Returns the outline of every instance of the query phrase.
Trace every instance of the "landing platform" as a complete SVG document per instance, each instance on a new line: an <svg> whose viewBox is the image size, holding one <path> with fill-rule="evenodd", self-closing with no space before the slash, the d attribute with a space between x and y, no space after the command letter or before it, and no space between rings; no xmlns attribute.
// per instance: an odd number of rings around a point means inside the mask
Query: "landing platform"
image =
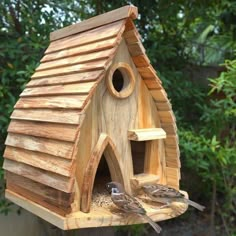
<svg viewBox="0 0 236 236"><path fill-rule="evenodd" d="M120 212L115 206L107 208L100 207L92 208L90 213L84 213L80 211L70 214L64 217L53 212L25 198L24 197L9 190L6 190L6 198L25 209L56 226L64 230L65 230L94 227L112 226L123 225L129 225L133 224L146 223L144 220L137 216L129 215ZM156 222L165 220L176 217L184 213L187 209L188 205L184 203L173 203L170 207L159 209L158 208L160 205L143 199L143 201L140 201L143 206L147 212L147 215L152 218ZM181 191L187 198L187 192Z"/></svg>

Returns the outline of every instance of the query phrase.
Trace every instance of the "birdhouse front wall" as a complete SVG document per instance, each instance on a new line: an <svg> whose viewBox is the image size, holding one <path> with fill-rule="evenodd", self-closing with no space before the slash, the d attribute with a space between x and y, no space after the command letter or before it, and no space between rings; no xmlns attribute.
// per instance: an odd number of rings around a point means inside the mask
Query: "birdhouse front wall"
<svg viewBox="0 0 236 236"><path fill-rule="evenodd" d="M100 156L104 153L110 172L112 179L123 183L127 191L130 193L132 192L131 180L134 176L134 165L131 148L131 143L128 137L128 130L154 128L160 127L160 122L155 104L151 95L134 64L130 55L125 41L123 39L108 70L99 84L86 109L83 123L80 129L80 136L77 148L76 163L76 180L80 194L80 198L74 201L82 201L78 205L84 201L87 197L91 198L92 188L97 167L99 163L99 159L93 159L94 155ZM134 87L130 95L125 98L120 98L113 95L108 87L109 86L107 82L109 74L109 70L119 63L127 64L131 68L135 79L134 83ZM148 149L145 154L145 165L144 169L146 173L156 175L162 183L165 183L164 168L165 159L164 142L163 140L146 141L146 149ZM106 136L110 141L109 145L107 141L100 142L102 136ZM88 170L93 177L90 181L86 178ZM111 165L111 152L113 153L113 158L116 166ZM107 151L105 145L110 147L110 151ZM95 168L90 171L89 168ZM88 202L86 208L88 211Z"/></svg>

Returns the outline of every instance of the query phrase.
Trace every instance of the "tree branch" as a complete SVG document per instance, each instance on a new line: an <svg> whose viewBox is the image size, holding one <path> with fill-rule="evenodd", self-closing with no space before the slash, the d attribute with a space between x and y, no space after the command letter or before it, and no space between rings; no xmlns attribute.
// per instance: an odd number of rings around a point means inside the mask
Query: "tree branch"
<svg viewBox="0 0 236 236"><path fill-rule="evenodd" d="M18 17L16 16L18 15L19 17L19 13L17 15L16 13L14 7L11 5L9 5L9 9L11 17L13 21L15 28L16 31L21 35L22 35L22 30L20 22ZM19 2L18 0L17 7L18 9L19 7Z"/></svg>

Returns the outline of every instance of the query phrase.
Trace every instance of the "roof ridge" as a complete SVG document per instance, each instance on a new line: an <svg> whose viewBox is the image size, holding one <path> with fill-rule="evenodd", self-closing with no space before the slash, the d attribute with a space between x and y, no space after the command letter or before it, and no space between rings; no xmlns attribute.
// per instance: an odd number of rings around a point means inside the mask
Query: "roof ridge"
<svg viewBox="0 0 236 236"><path fill-rule="evenodd" d="M60 39L68 36L86 31L104 25L123 19L128 18L136 19L138 15L138 11L137 7L131 5L127 5L127 6L122 7L106 13L93 17L83 21L63 28L50 33L50 41L52 41Z"/></svg>

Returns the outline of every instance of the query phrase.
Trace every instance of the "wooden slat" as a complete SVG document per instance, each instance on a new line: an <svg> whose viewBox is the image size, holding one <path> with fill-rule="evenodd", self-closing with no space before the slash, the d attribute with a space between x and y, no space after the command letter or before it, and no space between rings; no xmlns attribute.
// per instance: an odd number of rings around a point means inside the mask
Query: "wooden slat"
<svg viewBox="0 0 236 236"><path fill-rule="evenodd" d="M132 19L136 19L138 15L138 12L137 7L132 6L128 5L106 13L99 15L70 26L64 28L53 32L50 35L50 40L57 40L64 37L81 32L86 31L93 28L99 27L99 26L108 24L122 19L131 17Z"/></svg>
<svg viewBox="0 0 236 236"><path fill-rule="evenodd" d="M71 57L73 56L86 54L94 52L101 51L112 48L116 46L118 41L117 38L117 36L115 36L115 37L101 41L88 44L71 48L66 49L54 52L55 53L46 54L40 61L41 63L44 62L55 60L63 58Z"/></svg>
<svg viewBox="0 0 236 236"><path fill-rule="evenodd" d="M3 166L3 169L14 173L30 179L40 183L51 187L59 190L65 192L69 193L72 192L73 180L72 178L68 178L64 176L45 171L22 163L13 161L6 159L5 158Z"/></svg>
<svg viewBox="0 0 236 236"><path fill-rule="evenodd" d="M133 216L124 217L124 214L114 214L110 208L103 207L99 208L91 209L90 213L85 213L78 211L69 215L65 217L61 217L60 215L56 214L52 211L20 195L9 190L6 190L6 198L29 211L54 225L64 230L78 229L92 227L94 228L97 227L138 224L147 222L142 218L138 216ZM184 203L176 202L173 203L174 207L170 207L159 209L158 207L154 207L147 204L146 203L144 207L146 211L148 216L152 218L152 220L156 222L166 220L177 216L184 213L188 209L188 204ZM181 193L185 195L186 198L188 198L187 192L181 191Z"/></svg>
<svg viewBox="0 0 236 236"><path fill-rule="evenodd" d="M143 80L148 89L161 89L162 87L158 80L156 78L153 78L149 79L145 79Z"/></svg>
<svg viewBox="0 0 236 236"><path fill-rule="evenodd" d="M119 32L124 30L124 26L125 22L124 20L121 20L108 25L102 26L86 32L70 36L60 40L51 42L45 53L46 54L50 53L64 49L76 47L82 45L89 44L95 42L102 41L113 37L119 35Z"/></svg>
<svg viewBox="0 0 236 236"><path fill-rule="evenodd" d="M73 143L42 138L18 134L8 133L7 140L6 138L5 145L22 148L28 150L35 151L52 155L65 158L67 159L71 159L73 147Z"/></svg>
<svg viewBox="0 0 236 236"><path fill-rule="evenodd" d="M20 98L14 107L15 108L47 108L49 109L54 108L58 108L77 109L82 109L85 104L85 101L87 97L86 95L66 95L62 96L54 96L38 97Z"/></svg>
<svg viewBox="0 0 236 236"><path fill-rule="evenodd" d="M77 131L77 125L73 125L67 124L68 125L50 123L42 122L24 121L12 120L8 128L8 132L34 136L38 137L42 137L52 139L67 141L74 141L76 137Z"/></svg>
<svg viewBox="0 0 236 236"><path fill-rule="evenodd" d="M151 128L149 129L143 129L129 130L128 133L128 138L129 140L140 141L151 140L162 139L166 138L166 134L164 130L160 128Z"/></svg>
<svg viewBox="0 0 236 236"><path fill-rule="evenodd" d="M29 87L55 85L69 84L81 82L86 82L98 80L103 73L103 70L96 70L98 71L93 71L77 73L68 75L64 75L58 76L48 77L40 79L34 79L30 81L29 82L26 86L27 87Z"/></svg>
<svg viewBox="0 0 236 236"><path fill-rule="evenodd" d="M96 70L105 69L107 65L109 62L106 60L101 60L94 62L90 62L82 64L75 65L58 68L49 70L41 71L37 71L33 74L31 78L33 79L44 78L44 77L60 75L71 74L78 72L82 72Z"/></svg>
<svg viewBox="0 0 236 236"><path fill-rule="evenodd" d="M20 97L39 96L45 95L43 96L52 95L60 95L71 94L69 95L75 94L79 94L83 95L84 94L88 94L91 90L96 84L96 82L89 82L85 83L72 84L62 85L57 85L45 86L33 88L25 88L23 92L20 95Z"/></svg>
<svg viewBox="0 0 236 236"><path fill-rule="evenodd" d="M175 181L176 183L174 184L179 183L180 176L179 175L179 168L176 168L166 167L167 183L167 184L169 183L173 183Z"/></svg>
<svg viewBox="0 0 236 236"><path fill-rule="evenodd" d="M150 65L147 67L139 67L137 68L142 78L147 79L151 79L155 78L161 83L159 78L157 77L156 72L152 66Z"/></svg>
<svg viewBox="0 0 236 236"><path fill-rule="evenodd" d="M168 146L172 146L177 147L179 143L178 136L176 135L167 135L167 138L165 140L165 145Z"/></svg>
<svg viewBox="0 0 236 236"><path fill-rule="evenodd" d="M155 101L160 102L166 102L168 100L166 92L162 89L157 89L153 90L149 90Z"/></svg>
<svg viewBox="0 0 236 236"><path fill-rule="evenodd" d="M11 172L6 171L6 176L7 188L10 186L17 186L22 189L30 191L36 193L41 199L41 203L46 202L50 204L56 205L56 206L65 208L70 207L71 204L73 199L73 194L59 191L51 187L46 186L42 184L29 179L13 173ZM29 197L27 194L25 197ZM12 188L9 189L13 190ZM16 190L15 187L14 190Z"/></svg>
<svg viewBox="0 0 236 236"><path fill-rule="evenodd" d="M175 123L169 124L171 123L162 123L161 125L164 130L167 134L168 135L176 135L177 131L177 128Z"/></svg>
<svg viewBox="0 0 236 236"><path fill-rule="evenodd" d="M157 107L158 110L161 111L167 111L172 110L172 107L169 101L165 101L161 102L157 102L155 103Z"/></svg>
<svg viewBox="0 0 236 236"><path fill-rule="evenodd" d="M138 41L142 38L141 37L137 30L136 29L132 29L134 30L127 31L123 34L125 35L123 35L127 44L132 44L138 42L140 42Z"/></svg>
<svg viewBox="0 0 236 236"><path fill-rule="evenodd" d="M174 159L166 158L166 165L167 167L176 168L180 168L181 167L180 164L179 160L172 158Z"/></svg>
<svg viewBox="0 0 236 236"><path fill-rule="evenodd" d="M178 146L176 147L166 147L165 149L166 153L166 157L169 158L177 158L178 159L180 155L180 152Z"/></svg>
<svg viewBox="0 0 236 236"><path fill-rule="evenodd" d="M37 71L33 74L31 78L33 79L44 78L44 77L60 75L71 74L78 72L92 71L93 70L105 69L108 63L109 63L108 60L97 60L99 61L84 63L85 64L80 64L58 68L42 71Z"/></svg>
<svg viewBox="0 0 236 236"><path fill-rule="evenodd" d="M97 52L87 53L82 55L78 55L60 59L55 60L46 62L40 64L36 71L40 71L45 70L57 68L65 66L69 66L78 64L82 63L86 63L94 61L106 59L108 58L114 53L115 49L116 48L110 48L112 49L108 49L101 51Z"/></svg>
<svg viewBox="0 0 236 236"><path fill-rule="evenodd" d="M136 28L134 23L132 19L128 18L129 19L126 19L125 27L125 31L129 31L135 29Z"/></svg>
<svg viewBox="0 0 236 236"><path fill-rule="evenodd" d="M174 115L172 111L172 110L168 111L158 111L158 114L160 118L161 122L167 123L171 123L176 122L175 116Z"/></svg>
<svg viewBox="0 0 236 236"><path fill-rule="evenodd" d="M53 204L50 200L46 199L43 199L39 194L29 190L25 189L24 189L13 183L8 183L7 186L6 193L8 193L10 192L15 194L13 195L17 194L18 198L21 197L19 198L25 197L25 199L27 202L31 201L35 204L40 204L41 207L43 207L49 211L59 216L64 217L71 212L71 208L69 207L57 206ZM35 215L35 212L34 213Z"/></svg>
<svg viewBox="0 0 236 236"><path fill-rule="evenodd" d="M14 109L14 110L11 116L11 119L19 120L38 121L67 124L79 124L80 122L80 118L81 116L79 111L77 110L72 110L66 109L68 110L58 109Z"/></svg>
<svg viewBox="0 0 236 236"><path fill-rule="evenodd" d="M8 159L26 164L35 167L55 173L65 176L69 177L71 176L71 172L72 164L71 160L56 157L48 154L32 151L26 150L24 149L7 146L6 148L3 156Z"/></svg>
<svg viewBox="0 0 236 236"><path fill-rule="evenodd" d="M134 175L134 177L130 180L131 182L132 188L137 189L141 187L145 184L152 183L157 183L159 179L159 176L151 174L137 174L139 175Z"/></svg>
<svg viewBox="0 0 236 236"><path fill-rule="evenodd" d="M140 54L142 55L134 56L133 55L132 59L134 63L137 67L148 67L150 65L150 61L148 57L147 58L146 54Z"/></svg>
<svg viewBox="0 0 236 236"><path fill-rule="evenodd" d="M141 42L137 42L137 43L130 44L128 45L128 49L132 57L145 54L145 49L142 44Z"/></svg>

